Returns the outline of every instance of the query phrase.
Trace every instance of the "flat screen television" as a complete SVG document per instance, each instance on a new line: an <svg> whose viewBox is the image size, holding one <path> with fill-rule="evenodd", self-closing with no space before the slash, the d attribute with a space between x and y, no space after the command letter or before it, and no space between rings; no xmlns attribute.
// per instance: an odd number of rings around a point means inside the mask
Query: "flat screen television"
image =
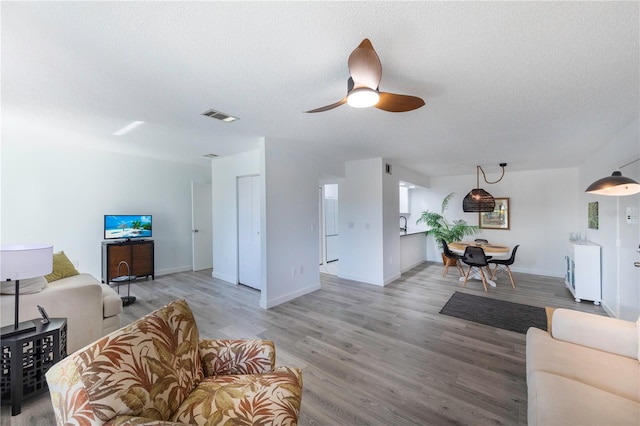
<svg viewBox="0 0 640 426"><path fill-rule="evenodd" d="M152 215L104 215L104 239L108 240L115 239L123 239L148 238L152 236Z"/></svg>

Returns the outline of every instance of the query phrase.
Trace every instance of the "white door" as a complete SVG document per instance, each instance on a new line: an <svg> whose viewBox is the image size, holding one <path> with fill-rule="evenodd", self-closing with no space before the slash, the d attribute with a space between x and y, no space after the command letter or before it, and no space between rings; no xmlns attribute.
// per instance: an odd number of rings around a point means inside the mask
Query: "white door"
<svg viewBox="0 0 640 426"><path fill-rule="evenodd" d="M260 234L260 181L259 176L248 176L246 177L239 177L237 181L238 191L238 264L239 269L238 276L239 283L256 289L261 290L260 269L261 263Z"/></svg>
<svg viewBox="0 0 640 426"><path fill-rule="evenodd" d="M324 228L323 224L324 222L323 218L324 206L324 192L322 187L319 187L319 202L318 206L319 222L318 226L319 238L318 237L319 245L319 265L324 264Z"/></svg>
<svg viewBox="0 0 640 426"><path fill-rule="evenodd" d="M213 249L212 234L212 184L192 183L192 265L193 271L197 271L212 268L213 264L213 260L212 253Z"/></svg>

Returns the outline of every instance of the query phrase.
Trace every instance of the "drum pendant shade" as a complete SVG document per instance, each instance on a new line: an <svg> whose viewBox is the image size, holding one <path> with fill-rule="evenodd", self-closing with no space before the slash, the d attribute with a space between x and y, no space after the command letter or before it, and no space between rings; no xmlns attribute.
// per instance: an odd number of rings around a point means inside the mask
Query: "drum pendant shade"
<svg viewBox="0 0 640 426"><path fill-rule="evenodd" d="M463 212L493 212L495 207L495 199L490 193L479 187L479 175L481 171L485 182L489 184L493 184L499 182L504 176L504 169L507 164L505 163L500 163L500 167L502 168L502 175L498 180L491 182L487 181L485 173L479 165L477 166L477 183L476 188L471 190L463 199Z"/></svg>
<svg viewBox="0 0 640 426"><path fill-rule="evenodd" d="M495 207L495 200L493 196L482 188L477 188L472 190L464 197L463 202L463 212L492 212Z"/></svg>

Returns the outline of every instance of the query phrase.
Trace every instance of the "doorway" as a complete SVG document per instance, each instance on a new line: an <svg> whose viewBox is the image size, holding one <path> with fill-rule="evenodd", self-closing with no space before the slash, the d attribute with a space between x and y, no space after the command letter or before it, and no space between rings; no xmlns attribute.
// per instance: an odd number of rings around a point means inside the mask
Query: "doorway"
<svg viewBox="0 0 640 426"><path fill-rule="evenodd" d="M238 282L242 284L258 290L262 290L260 276L261 265L260 192L260 175L252 175L237 178L237 199L238 253Z"/></svg>
<svg viewBox="0 0 640 426"><path fill-rule="evenodd" d="M197 271L213 268L212 209L212 185L192 182L191 184L192 206L192 271Z"/></svg>
<svg viewBox="0 0 640 426"><path fill-rule="evenodd" d="M320 272L334 275L338 275L338 260L339 244L338 221L338 184L325 184L320 189L320 218L321 222L319 227L320 233Z"/></svg>

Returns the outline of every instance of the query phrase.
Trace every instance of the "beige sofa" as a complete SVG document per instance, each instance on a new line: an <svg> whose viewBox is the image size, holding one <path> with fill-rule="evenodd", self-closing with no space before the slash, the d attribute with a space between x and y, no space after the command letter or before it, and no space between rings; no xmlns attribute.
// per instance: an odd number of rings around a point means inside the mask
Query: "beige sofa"
<svg viewBox="0 0 640 426"><path fill-rule="evenodd" d="M636 323L565 309L556 309L551 316L550 332L529 328L526 338L526 360L528 395L528 425L640 425L640 317Z"/></svg>
<svg viewBox="0 0 640 426"><path fill-rule="evenodd" d="M36 305L43 306L50 317L67 317L67 353L71 353L89 344L103 336L120 328L120 315L123 309L122 301L115 291L107 285L103 285L92 275L85 273L64 278L48 283L44 289L36 293L26 294L20 294L19 321L25 321L41 317ZM14 313L15 299L13 295L4 294L0 297L1 319L1 326L14 324Z"/></svg>

